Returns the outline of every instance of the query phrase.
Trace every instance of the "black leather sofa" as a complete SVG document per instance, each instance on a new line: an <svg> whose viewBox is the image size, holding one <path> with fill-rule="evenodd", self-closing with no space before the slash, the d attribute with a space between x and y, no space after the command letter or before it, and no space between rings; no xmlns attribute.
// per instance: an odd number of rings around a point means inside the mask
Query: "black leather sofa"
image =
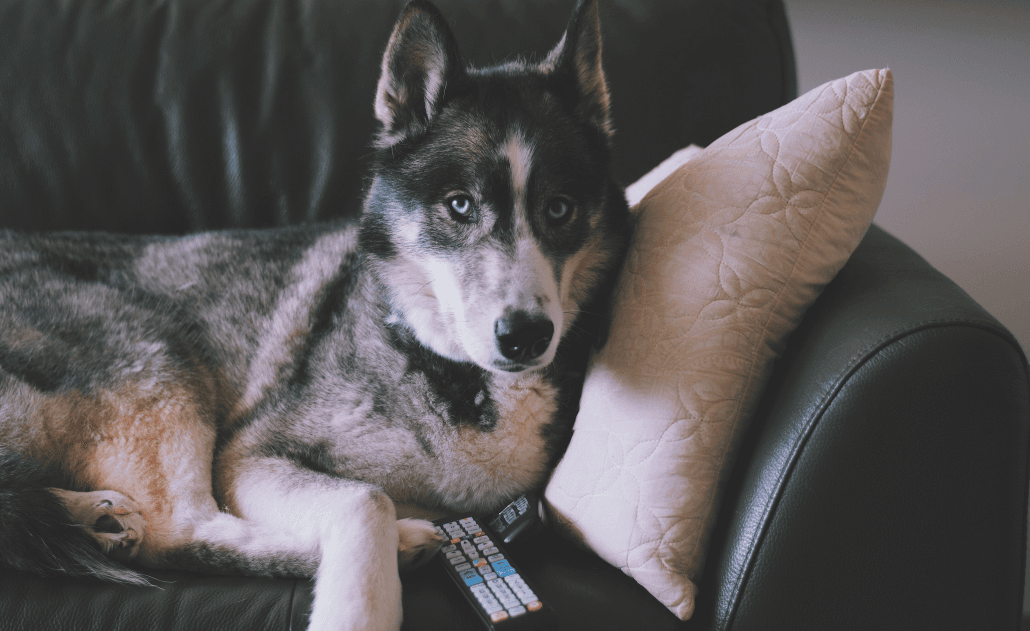
<svg viewBox="0 0 1030 631"><path fill-rule="evenodd" d="M1026 541L1030 399L1026 358L1010 334L961 290L900 242L875 226L790 339L737 458L721 505L694 619L681 623L623 573L546 532L516 546L522 567L557 611L564 629L1018 629L1021 612ZM267 227L357 214L373 123L372 100L380 56L401 3L363 0L0 0L0 227L177 233L229 227ZM606 63L613 95L620 176L628 183L687 143L706 144L733 127L796 96L795 60L780 0L610 0L602 3ZM309 582L157 572L159 590L0 573L0 629L303 629L312 592ZM516 54L547 52L559 37L573 3L548 0L439 0L468 58L482 65ZM404 629L475 630L481 626L435 566L428 566L404 576Z"/></svg>

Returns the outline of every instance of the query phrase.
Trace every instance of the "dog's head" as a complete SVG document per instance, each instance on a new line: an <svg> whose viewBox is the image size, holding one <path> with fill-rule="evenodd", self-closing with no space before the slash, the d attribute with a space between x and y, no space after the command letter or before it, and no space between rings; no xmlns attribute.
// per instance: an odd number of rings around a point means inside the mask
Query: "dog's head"
<svg viewBox="0 0 1030 631"><path fill-rule="evenodd" d="M450 359L473 362L491 371L519 372L547 366L578 317L609 284L620 262L628 236L628 211L623 193L610 175L609 152L611 133L608 90L601 64L601 37L596 3L590 0L577 4L562 40L540 64L517 62L480 70L463 66L453 34L434 5L416 0L406 7L388 42L375 100L375 113L382 126L376 142L376 166L366 201L361 233L362 252L385 289L395 322L409 328L423 345Z"/></svg>

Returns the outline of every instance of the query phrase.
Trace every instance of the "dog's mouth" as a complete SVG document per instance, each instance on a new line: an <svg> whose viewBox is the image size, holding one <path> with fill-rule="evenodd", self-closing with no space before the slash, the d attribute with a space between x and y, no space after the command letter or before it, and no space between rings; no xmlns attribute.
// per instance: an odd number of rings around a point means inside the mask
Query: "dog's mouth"
<svg viewBox="0 0 1030 631"><path fill-rule="evenodd" d="M517 374L531 371L541 369L547 366L551 362L546 362L520 363L508 361L494 361L491 366L492 370L513 374Z"/></svg>
<svg viewBox="0 0 1030 631"><path fill-rule="evenodd" d="M514 375L531 372L544 369L554 361L555 356L555 352L544 352L539 357L532 359L513 360L497 357L496 356L484 364L479 364L484 368L491 371L504 373Z"/></svg>

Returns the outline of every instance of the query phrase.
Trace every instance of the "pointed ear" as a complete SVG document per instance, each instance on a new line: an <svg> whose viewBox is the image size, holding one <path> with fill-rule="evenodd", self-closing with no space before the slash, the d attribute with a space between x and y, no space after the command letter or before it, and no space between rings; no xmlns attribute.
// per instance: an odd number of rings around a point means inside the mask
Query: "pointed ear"
<svg viewBox="0 0 1030 631"><path fill-rule="evenodd" d="M609 138L612 134L609 93L602 65L602 41L598 9L596 0L580 0L574 9L563 38L543 62L542 68L553 73L566 75L573 83L576 89L578 100L577 110Z"/></svg>
<svg viewBox="0 0 1030 631"><path fill-rule="evenodd" d="M447 83L461 72L459 55L456 41L439 10L427 0L413 0L406 7L394 28L382 60L381 72L374 105L376 118L383 124L377 143L381 148L392 145L407 135L423 131L438 112Z"/></svg>

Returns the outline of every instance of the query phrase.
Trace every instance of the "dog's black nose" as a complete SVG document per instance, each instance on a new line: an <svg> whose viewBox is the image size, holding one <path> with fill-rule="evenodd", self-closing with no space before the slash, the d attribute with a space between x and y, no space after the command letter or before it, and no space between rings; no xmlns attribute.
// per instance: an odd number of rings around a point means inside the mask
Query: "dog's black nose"
<svg viewBox="0 0 1030 631"><path fill-rule="evenodd" d="M546 316L530 314L523 311L517 311L495 320L495 335L500 352L507 359L521 363L538 358L547 351L554 333L554 325Z"/></svg>

